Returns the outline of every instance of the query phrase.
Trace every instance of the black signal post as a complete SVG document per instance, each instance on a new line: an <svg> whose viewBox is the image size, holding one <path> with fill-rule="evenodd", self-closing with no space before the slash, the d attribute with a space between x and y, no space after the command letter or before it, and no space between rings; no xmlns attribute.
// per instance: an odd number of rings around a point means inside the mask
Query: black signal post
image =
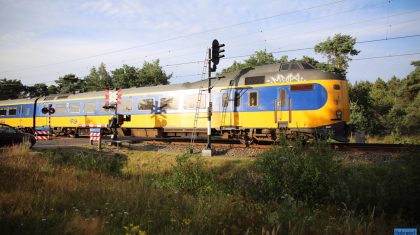
<svg viewBox="0 0 420 235"><path fill-rule="evenodd" d="M217 69L217 65L219 64L220 58L224 57L225 56L220 54L226 50L222 49L225 45L223 44L219 44L219 43L215 38L212 43L212 47L213 48L209 49L208 56L209 54L208 61L208 93L209 97L208 114L208 125L207 130L208 138L206 150L210 150L212 149L211 142L211 121L212 111L211 92L212 86L211 82L212 78L211 73L216 71Z"/></svg>

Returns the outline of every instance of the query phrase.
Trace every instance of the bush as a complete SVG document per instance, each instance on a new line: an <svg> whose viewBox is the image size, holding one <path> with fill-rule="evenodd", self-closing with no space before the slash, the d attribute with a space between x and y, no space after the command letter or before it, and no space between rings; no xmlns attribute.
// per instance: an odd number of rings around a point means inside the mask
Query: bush
<svg viewBox="0 0 420 235"><path fill-rule="evenodd" d="M341 181L337 189L337 194L336 198L337 202L345 203L350 208L361 210L366 210L366 208L375 208L380 211L384 211L389 215L395 215L400 214L408 218L415 218L420 222L420 186L418 182L420 182L420 171L417 169L420 164L420 157L419 153L409 152L402 155L400 159L389 162L385 162L372 164L352 164L344 166L338 177Z"/></svg>
<svg viewBox="0 0 420 235"><path fill-rule="evenodd" d="M212 171L206 169L205 163L202 159L198 158L194 158L188 154L184 154L176 158L176 164L173 169L169 178L168 179L168 185L170 188L195 195L197 194L214 192L216 184L215 177Z"/></svg>
<svg viewBox="0 0 420 235"><path fill-rule="evenodd" d="M256 162L256 167L261 177L261 181L262 193L261 197L265 199L278 201L288 197L295 199L306 201L311 205L328 201L332 199L334 195L334 189L337 182L337 173L339 169L339 164L333 158L333 152L325 145L315 143L311 151L300 148L276 147L264 153Z"/></svg>
<svg viewBox="0 0 420 235"><path fill-rule="evenodd" d="M122 168L126 162L126 159L122 155L116 154L111 155L103 153L90 152L84 151L73 152L63 151L59 149L58 150L54 150L44 153L44 156L47 156L52 162L56 164L73 166L79 169L86 170L95 170L102 173L120 174Z"/></svg>

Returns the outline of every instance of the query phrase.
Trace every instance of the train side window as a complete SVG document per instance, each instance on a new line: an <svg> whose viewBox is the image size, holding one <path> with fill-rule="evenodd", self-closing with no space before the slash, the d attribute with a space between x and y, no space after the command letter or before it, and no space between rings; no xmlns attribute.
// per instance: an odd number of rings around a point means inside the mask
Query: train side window
<svg viewBox="0 0 420 235"><path fill-rule="evenodd" d="M154 108L154 100L153 98L150 98L146 99L140 99L138 103L138 110L153 110Z"/></svg>
<svg viewBox="0 0 420 235"><path fill-rule="evenodd" d="M129 111L133 110L132 109L132 100L130 99L126 100L121 100L121 105L120 103L117 107L118 111L124 112Z"/></svg>
<svg viewBox="0 0 420 235"><path fill-rule="evenodd" d="M66 113L66 104L62 103L58 104L56 104L55 107L55 113L58 114L62 114Z"/></svg>
<svg viewBox="0 0 420 235"><path fill-rule="evenodd" d="M333 87L334 89L335 90L340 90L340 85L336 84L335 83Z"/></svg>
<svg viewBox="0 0 420 235"><path fill-rule="evenodd" d="M198 94L195 94L191 95L186 95L184 98L184 109L196 109L197 104L198 100ZM205 109L206 107L206 95L204 94L202 94L199 106L200 109Z"/></svg>
<svg viewBox="0 0 420 235"><path fill-rule="evenodd" d="M100 109L102 113L110 112L110 109L104 109L103 107L105 106L105 102L103 101L104 102L100 102Z"/></svg>
<svg viewBox="0 0 420 235"><path fill-rule="evenodd" d="M5 116L7 112L7 109L5 108L0 108L0 116Z"/></svg>
<svg viewBox="0 0 420 235"><path fill-rule="evenodd" d="M178 98L176 97L172 97L168 98L161 98L160 101L160 109L165 110L178 110Z"/></svg>
<svg viewBox="0 0 420 235"><path fill-rule="evenodd" d="M25 115L28 116L30 115L30 108L29 107L25 109Z"/></svg>
<svg viewBox="0 0 420 235"><path fill-rule="evenodd" d="M224 93L222 96L222 103L223 107L228 107L229 102L228 101L228 93Z"/></svg>
<svg viewBox="0 0 420 235"><path fill-rule="evenodd" d="M296 63L292 63L290 68L291 70L300 69L299 65Z"/></svg>
<svg viewBox="0 0 420 235"><path fill-rule="evenodd" d="M13 107L9 108L9 110L8 115L11 116L16 116L17 112L17 108L16 107Z"/></svg>
<svg viewBox="0 0 420 235"><path fill-rule="evenodd" d="M280 70L288 70L289 68L289 64L287 63L285 63L281 65Z"/></svg>
<svg viewBox="0 0 420 235"><path fill-rule="evenodd" d="M80 111L80 104L78 103L70 103L69 106L69 112L72 113L79 113Z"/></svg>
<svg viewBox="0 0 420 235"><path fill-rule="evenodd" d="M235 92L235 97L234 101L235 103L235 107L236 107L240 106L240 102L241 94L239 92Z"/></svg>
<svg viewBox="0 0 420 235"><path fill-rule="evenodd" d="M258 93L256 92L250 92L249 95L249 106L252 107L258 106Z"/></svg>
<svg viewBox="0 0 420 235"><path fill-rule="evenodd" d="M85 113L95 113L96 107L96 103L94 102L89 102L82 104L84 105L83 109Z"/></svg>

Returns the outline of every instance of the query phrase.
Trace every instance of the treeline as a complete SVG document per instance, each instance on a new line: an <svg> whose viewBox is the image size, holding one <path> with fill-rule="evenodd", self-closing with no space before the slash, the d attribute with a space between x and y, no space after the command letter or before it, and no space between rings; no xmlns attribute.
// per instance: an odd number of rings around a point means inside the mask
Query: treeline
<svg viewBox="0 0 420 235"><path fill-rule="evenodd" d="M51 94L72 93L76 93L92 91L98 91L108 89L138 87L160 85L164 85L169 84L169 80L172 76L172 74L167 75L159 64L159 59L151 62L145 62L141 68L138 68L134 66L124 65L120 68L108 72L104 63L101 63L99 67L92 67L89 74L82 79L73 74L68 74L58 78L53 85L48 86L44 83L39 83L29 86L23 85L21 81L16 79L10 80L5 78L0 80L0 100L46 96Z"/></svg>
<svg viewBox="0 0 420 235"><path fill-rule="evenodd" d="M350 96L350 106L351 110L350 123L354 125L357 130L362 130L369 134L382 135L392 135L399 136L402 134L420 134L420 128L420 61L415 61L411 63L416 68L409 75L404 78L400 79L394 76L386 82L379 77L375 82L364 81L358 82L350 86L349 94Z"/></svg>

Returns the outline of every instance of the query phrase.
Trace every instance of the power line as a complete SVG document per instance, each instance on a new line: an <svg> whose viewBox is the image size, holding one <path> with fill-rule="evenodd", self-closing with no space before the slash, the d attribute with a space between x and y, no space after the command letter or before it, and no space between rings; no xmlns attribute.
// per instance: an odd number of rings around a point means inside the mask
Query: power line
<svg viewBox="0 0 420 235"><path fill-rule="evenodd" d="M41 65L34 66L23 69L19 69L11 70L0 71L0 73L26 70L30 70L45 67L62 64L69 63L93 58L106 55L118 53L138 48L159 44L165 42L176 40L189 37L206 33L211 32L222 30L247 24L257 22L288 15L293 14L299 12L330 6L346 1L347 0L337 0L339 1L334 1L310 7L292 11L285 13L278 14L266 17L259 18L252 20L244 21L239 23L228 25L221 27L211 29L193 33L187 34L165 39L157 41L135 46L130 47L112 51L101 53L89 56L72 59L59 62Z"/></svg>
<svg viewBox="0 0 420 235"><path fill-rule="evenodd" d="M357 41L356 44L367 43L383 41L389 41L393 40L409 38L416 37L420 37L420 34L416 34L414 35L410 35L395 37L389 38L385 38L370 40L361 41ZM288 52L302 51L307 50L311 50L314 48L312 47L306 47L304 48L296 48L292 49L275 51L267 52L268 53L276 54ZM193 64L197 63L201 63L205 62L202 60L198 60L200 61L193 61L180 63L174 64L168 64L161 67L166 67L182 65ZM244 55L241 55L233 56L222 58L223 60L230 59L234 59L253 56L252 55L254 54L248 54Z"/></svg>
<svg viewBox="0 0 420 235"><path fill-rule="evenodd" d="M351 59L357 61L364 60L377 59L384 58L397 57L406 56L415 55L419 55L420 53L420 52L415 52L411 53L399 54L389 55L377 56L371 57L359 58Z"/></svg>
<svg viewBox="0 0 420 235"><path fill-rule="evenodd" d="M376 7L381 5L385 3L384 2L380 2L375 4L370 5L367 7L361 7L354 9L347 10L333 13L333 14L326 15L310 19L311 22L322 19L327 18L332 16L345 14L350 12L357 11L363 9ZM273 27L275 28L271 28L257 31L257 32L241 34L231 37L225 38L225 40L228 39L232 39L240 37L247 37L265 32L279 29L279 27ZM146 55L142 57L134 58L128 60L139 60L142 58L150 57L150 56L162 54L167 53L171 53L175 51L178 51L188 49L184 47L181 49L175 49L162 51L152 55ZM286 26L291 26L300 24L308 22L310 20L304 20L302 21L296 22L288 24L283 24L281 28L282 29ZM194 52L181 55L172 56L160 57L160 59L167 58L165 59L169 58L180 57L186 55L197 54L201 52L196 51Z"/></svg>
<svg viewBox="0 0 420 235"><path fill-rule="evenodd" d="M420 37L420 34L415 34L413 35L408 35L389 38L384 38L369 40L361 41L357 41L356 44L369 43L384 41L388 41L402 39L417 37ZM296 48L292 49L275 51L267 52L268 53L276 54L288 52L302 51L307 50L311 50L314 48L312 47L306 47L304 48ZM198 60L194 61L191 61L172 64L169 64L163 65L160 67L166 67L179 66L191 64L203 63L205 61L203 60ZM230 59L234 59L248 57L252 56L254 54L246 54L248 55L243 55L233 56L222 58L223 60ZM188 75L174 76L177 77L181 77L185 76L185 77L189 76L200 75L202 74L190 74L192 75ZM384 56L387 57L393 57L407 55L412 55L410 54L400 54L402 55ZM382 56L378 56L380 57L369 57L366 59L373 58L385 58ZM58 79L55 79L55 80L44 82L46 84L53 82ZM367 58L356 59L358 58L352 60L364 60ZM32 85L36 84L38 83L34 83ZM416 53L412 54L415 55Z"/></svg>

